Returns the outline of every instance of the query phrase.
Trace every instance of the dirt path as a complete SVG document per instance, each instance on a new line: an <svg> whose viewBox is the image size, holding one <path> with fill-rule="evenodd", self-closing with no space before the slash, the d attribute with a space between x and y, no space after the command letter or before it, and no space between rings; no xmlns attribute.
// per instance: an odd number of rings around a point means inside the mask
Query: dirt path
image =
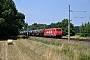
<svg viewBox="0 0 90 60"><path fill-rule="evenodd" d="M28 56L24 53L22 51L17 45L15 42L17 41L13 41L13 45L9 45L8 46L7 41L0 41L0 60L30 60L32 59L28 58Z"/></svg>

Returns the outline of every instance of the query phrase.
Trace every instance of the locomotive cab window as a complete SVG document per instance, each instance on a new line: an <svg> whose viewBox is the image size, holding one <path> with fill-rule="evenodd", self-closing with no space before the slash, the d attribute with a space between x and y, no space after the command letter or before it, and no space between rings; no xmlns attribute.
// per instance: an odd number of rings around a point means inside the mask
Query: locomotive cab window
<svg viewBox="0 0 90 60"><path fill-rule="evenodd" d="M58 32L62 30L60 29L56 29L57 32L58 30Z"/></svg>

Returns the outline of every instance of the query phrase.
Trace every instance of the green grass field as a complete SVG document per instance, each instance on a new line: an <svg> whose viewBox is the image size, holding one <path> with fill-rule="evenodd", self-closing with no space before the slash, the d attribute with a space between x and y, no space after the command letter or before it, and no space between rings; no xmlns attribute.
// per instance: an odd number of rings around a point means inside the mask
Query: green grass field
<svg viewBox="0 0 90 60"><path fill-rule="evenodd" d="M56 60L58 60L60 57L63 58L63 60L66 60L67 59L67 60L89 60L90 59L90 45L86 45L87 44L67 43L67 42L60 42L60 41L55 41L55 40L46 40L46 39L39 39L39 38L29 38L30 41L35 41L36 43L43 44L43 46L47 46L46 49L48 49L49 50L49 54L52 54L50 59L52 58L53 59L55 58L54 56L56 56L57 58ZM38 46L38 45L37 45ZM34 46L35 47L35 46ZM45 49L45 48L44 48ZM45 51L46 51L46 50Z"/></svg>
<svg viewBox="0 0 90 60"><path fill-rule="evenodd" d="M89 45L85 44L80 44L72 42L72 43L65 42L61 42L54 39L39 38L35 37L29 37L31 38L27 38L29 39L25 41L29 42L28 43L26 47L25 44L21 43L20 40L18 40L17 45L21 48L24 53L25 53L30 57L32 58L30 59L37 60L90 60L90 45L88 44Z"/></svg>

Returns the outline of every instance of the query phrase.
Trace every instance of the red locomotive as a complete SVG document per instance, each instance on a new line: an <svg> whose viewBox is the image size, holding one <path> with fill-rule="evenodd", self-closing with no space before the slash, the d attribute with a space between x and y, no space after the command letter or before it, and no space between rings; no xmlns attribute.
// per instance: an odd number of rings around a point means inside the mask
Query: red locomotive
<svg viewBox="0 0 90 60"><path fill-rule="evenodd" d="M61 38L62 36L62 28L51 28L49 29L45 29L44 32L44 36L51 37L56 37Z"/></svg>

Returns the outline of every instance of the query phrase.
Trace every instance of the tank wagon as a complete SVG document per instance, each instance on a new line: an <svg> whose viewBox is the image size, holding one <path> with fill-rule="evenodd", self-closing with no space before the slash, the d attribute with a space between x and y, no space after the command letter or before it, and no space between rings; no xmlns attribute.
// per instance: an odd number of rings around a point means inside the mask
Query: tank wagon
<svg viewBox="0 0 90 60"><path fill-rule="evenodd" d="M33 30L29 30L28 33L29 37L30 36L33 34Z"/></svg>
<svg viewBox="0 0 90 60"><path fill-rule="evenodd" d="M39 29L37 30L33 30L33 35L36 36L44 36L44 29Z"/></svg>

